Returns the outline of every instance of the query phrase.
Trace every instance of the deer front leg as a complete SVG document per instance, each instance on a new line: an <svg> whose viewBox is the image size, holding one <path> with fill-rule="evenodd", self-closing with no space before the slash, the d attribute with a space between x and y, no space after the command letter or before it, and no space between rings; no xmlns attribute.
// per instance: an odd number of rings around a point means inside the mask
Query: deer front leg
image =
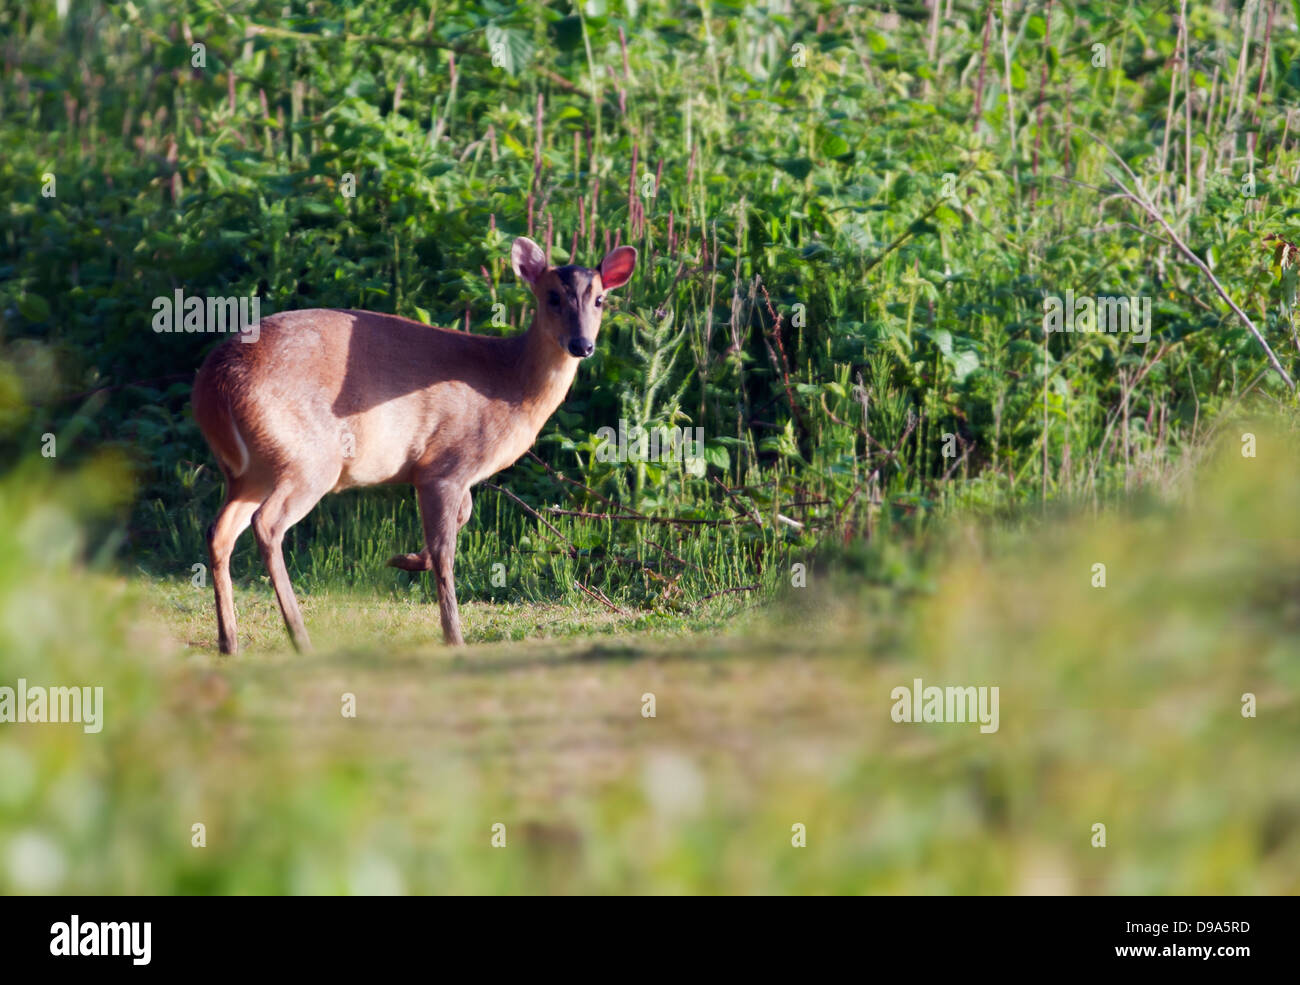
<svg viewBox="0 0 1300 985"><path fill-rule="evenodd" d="M455 548L458 531L469 516L471 503L468 491L436 483L417 488L426 543L422 556L426 557L435 576L444 641L450 645L463 645L453 574Z"/></svg>

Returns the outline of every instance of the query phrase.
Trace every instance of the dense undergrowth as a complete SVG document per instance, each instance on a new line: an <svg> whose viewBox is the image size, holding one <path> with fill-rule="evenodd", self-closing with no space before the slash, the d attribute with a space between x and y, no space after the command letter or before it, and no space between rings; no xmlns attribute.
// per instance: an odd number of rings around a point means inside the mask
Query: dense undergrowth
<svg viewBox="0 0 1300 985"><path fill-rule="evenodd" d="M115 524L121 560L154 576L188 579L221 496L220 478L187 409L192 372L218 338L151 330L155 296L259 294L264 313L308 306L364 307L494 334L525 328L532 301L508 269L509 240L524 233L546 243L555 262L597 263L608 243L635 243L643 260L609 316L597 351L529 456L496 480L548 521L483 488L458 561L463 596L475 599L581 599L575 580L624 604L672 608L720 591L786 582L797 559L962 511L1004 512L1054 499L1095 509L1169 473L1247 393L1290 399L1255 339L1159 226L1117 193L1115 177L1143 191L1295 373L1294 268L1280 244L1295 239L1300 40L1289 4L1192 3L1183 33L1176 4L1142 3L985 5L792 4L279 4L199 1L2 6L0 293L0 445L6 461L70 468L111 446L129 459L136 493ZM413 496L395 488L328 499L289 536L296 584L428 593L381 561L421 544ZM1151 298L1151 341L1106 334L1043 336L1045 296ZM598 462L594 434L619 425L702 427L707 468ZM255 550L236 553L238 578L261 577ZM38 458L50 433L58 459Z"/></svg>

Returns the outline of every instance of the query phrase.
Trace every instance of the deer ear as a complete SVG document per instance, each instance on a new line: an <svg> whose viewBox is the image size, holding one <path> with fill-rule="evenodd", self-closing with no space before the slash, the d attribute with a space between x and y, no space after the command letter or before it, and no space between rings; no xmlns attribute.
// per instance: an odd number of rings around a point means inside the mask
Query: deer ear
<svg viewBox="0 0 1300 985"><path fill-rule="evenodd" d="M599 270L603 287L607 290L618 288L629 280L635 266L637 258L637 250L630 246L620 246L608 253L601 262Z"/></svg>
<svg viewBox="0 0 1300 985"><path fill-rule="evenodd" d="M546 271L547 265L543 251L535 242L526 237L518 237L513 243L511 256L513 269L519 278L531 285Z"/></svg>

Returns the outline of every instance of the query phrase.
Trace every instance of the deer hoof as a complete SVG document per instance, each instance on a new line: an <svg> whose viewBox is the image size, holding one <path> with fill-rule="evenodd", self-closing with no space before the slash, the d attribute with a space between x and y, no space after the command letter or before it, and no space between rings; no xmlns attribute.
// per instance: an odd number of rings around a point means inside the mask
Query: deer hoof
<svg viewBox="0 0 1300 985"><path fill-rule="evenodd" d="M418 554L401 554L393 556L388 560L387 565L409 571L427 571L432 570L432 563L426 551Z"/></svg>

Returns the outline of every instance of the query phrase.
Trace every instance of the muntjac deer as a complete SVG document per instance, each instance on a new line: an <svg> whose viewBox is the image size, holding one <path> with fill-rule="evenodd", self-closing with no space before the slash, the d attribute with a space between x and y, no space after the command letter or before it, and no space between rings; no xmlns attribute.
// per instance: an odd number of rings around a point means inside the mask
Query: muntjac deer
<svg viewBox="0 0 1300 985"><path fill-rule="evenodd" d="M522 236L512 243L512 269L533 291L538 306L529 330L515 337L490 337L432 327L397 316L354 310L298 310L266 318L255 343L232 339L213 351L200 369L193 390L193 413L226 478L226 499L208 534L221 653L238 649L229 559L238 536L251 524L293 644L301 651L311 646L282 555L284 534L330 492L377 484L410 483L416 488L426 543L422 552L392 557L388 564L410 571L434 571L444 638L448 644L464 643L452 574L457 533L471 515L470 487L518 460L568 392L580 360L593 354L606 292L627 283L637 260L636 250L625 245L609 252L596 270L577 266L549 267L539 245Z"/></svg>

